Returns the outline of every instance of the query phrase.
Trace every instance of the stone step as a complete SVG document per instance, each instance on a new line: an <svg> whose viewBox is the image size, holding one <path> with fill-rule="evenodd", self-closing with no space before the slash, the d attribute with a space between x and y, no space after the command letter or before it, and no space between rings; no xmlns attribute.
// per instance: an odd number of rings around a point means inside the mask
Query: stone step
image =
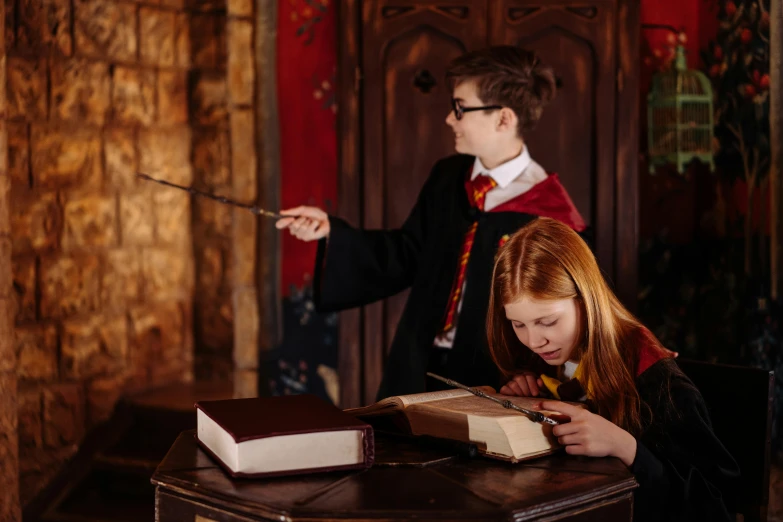
<svg viewBox="0 0 783 522"><path fill-rule="evenodd" d="M233 398L233 385L229 382L195 382L184 384L174 384L134 395L128 398L128 402L140 409L161 410L172 412L193 412L194 403L201 400L216 400Z"/></svg>
<svg viewBox="0 0 783 522"><path fill-rule="evenodd" d="M182 431L196 429L196 418L194 403L200 400L210 400L231 398L233 391L230 384L214 383L194 383L186 385L177 384L130 397L127 401L133 416L132 424L118 441L100 453L109 458L116 458L119 463L125 459L155 461L160 462L173 443Z"/></svg>
<svg viewBox="0 0 783 522"><path fill-rule="evenodd" d="M53 509L49 510L39 519L43 522L70 520L84 522L111 521L124 522L148 522L154 519L154 487L149 483L149 478L135 473L127 473L116 470L100 469L96 467Z"/></svg>
<svg viewBox="0 0 783 522"><path fill-rule="evenodd" d="M95 469L107 471L115 471L130 475L136 475L146 479L150 478L160 462L160 459L153 459L141 457L134 457L106 454L97 454L93 461L93 465Z"/></svg>
<svg viewBox="0 0 783 522"><path fill-rule="evenodd" d="M41 500L42 504L25 510L25 521L92 522L115 520L122 522L151 521L154 517L154 487L149 483L153 472L179 434L196 426L194 403L198 401L231 398L233 391L229 383L190 383L173 385L125 398L119 405L111 420L95 432L88 435L72 463L60 473Z"/></svg>

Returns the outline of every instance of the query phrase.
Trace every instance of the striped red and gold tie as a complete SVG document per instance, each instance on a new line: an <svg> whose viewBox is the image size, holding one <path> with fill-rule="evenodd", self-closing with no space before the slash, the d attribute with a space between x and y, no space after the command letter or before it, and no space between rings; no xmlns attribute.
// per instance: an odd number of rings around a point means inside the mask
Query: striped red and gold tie
<svg viewBox="0 0 783 522"><path fill-rule="evenodd" d="M448 308L443 326L442 333L446 333L454 327L456 320L457 310L465 280L466 270L469 258L477 228L478 222L474 220L464 237L456 277L451 292L448 303ZM480 175L466 184L468 198L472 206L481 211L484 210L485 195L498 184L488 175Z"/></svg>

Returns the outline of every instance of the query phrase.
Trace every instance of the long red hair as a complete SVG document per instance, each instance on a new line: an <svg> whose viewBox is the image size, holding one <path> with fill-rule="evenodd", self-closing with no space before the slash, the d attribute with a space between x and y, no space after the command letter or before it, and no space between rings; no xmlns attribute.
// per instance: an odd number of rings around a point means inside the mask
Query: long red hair
<svg viewBox="0 0 783 522"><path fill-rule="evenodd" d="M583 387L588 390L598 413L632 434L638 434L642 428L640 399L634 382L639 358L637 343L629 342L634 332L638 332L642 325L620 302L607 284L589 247L575 231L557 220L541 217L528 224L513 235L500 250L495 262L487 322L488 345L495 363L507 378L536 362L535 355L518 340L505 313L504 306L526 297L542 300L576 299L581 309L582 322L575 353L579 356Z"/></svg>

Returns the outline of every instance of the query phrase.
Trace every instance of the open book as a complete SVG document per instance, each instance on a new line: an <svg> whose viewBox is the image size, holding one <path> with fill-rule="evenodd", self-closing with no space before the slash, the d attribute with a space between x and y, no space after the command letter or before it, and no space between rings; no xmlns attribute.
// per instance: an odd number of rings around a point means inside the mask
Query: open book
<svg viewBox="0 0 783 522"><path fill-rule="evenodd" d="M525 415L460 389L433 392L390 397L368 406L343 410L351 415L361 418L372 424L372 417L388 415L402 415L407 422L407 427L412 435L425 435L475 444L481 454L497 459L517 462L553 453L561 447L552 433L552 425L535 423ZM523 408L539 411L556 418L568 420L558 413L541 410L538 406L541 398L499 396L491 387L477 387L488 394L507 400Z"/></svg>

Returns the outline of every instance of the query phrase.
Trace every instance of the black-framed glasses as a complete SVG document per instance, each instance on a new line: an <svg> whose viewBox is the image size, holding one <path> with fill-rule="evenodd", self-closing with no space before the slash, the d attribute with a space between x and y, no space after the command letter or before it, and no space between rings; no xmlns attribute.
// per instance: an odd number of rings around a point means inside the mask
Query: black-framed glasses
<svg viewBox="0 0 783 522"><path fill-rule="evenodd" d="M457 99L451 98L452 106L455 117L457 120L461 120L464 114L464 113L468 112L484 110L494 110L504 108L499 105L495 105L475 107L463 107Z"/></svg>

